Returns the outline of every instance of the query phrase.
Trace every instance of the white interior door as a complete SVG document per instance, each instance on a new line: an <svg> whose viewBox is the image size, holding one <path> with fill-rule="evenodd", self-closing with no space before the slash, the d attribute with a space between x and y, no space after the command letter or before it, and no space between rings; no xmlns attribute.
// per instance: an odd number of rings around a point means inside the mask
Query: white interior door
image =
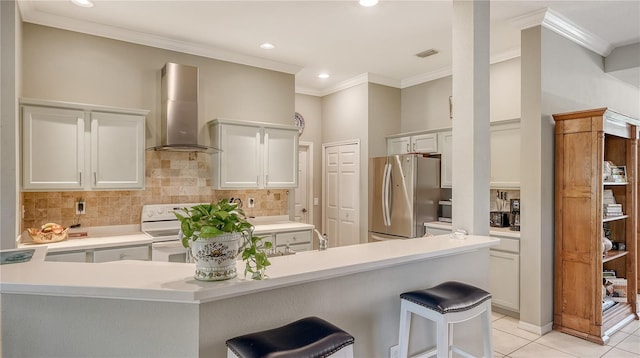
<svg viewBox="0 0 640 358"><path fill-rule="evenodd" d="M329 246L342 246L358 244L360 240L359 225L359 181L360 175L359 142L345 144L329 145L325 146L324 163L323 188L324 204L323 227L329 238Z"/></svg>
<svg viewBox="0 0 640 358"><path fill-rule="evenodd" d="M300 142L298 149L298 185L294 192L295 203L294 214L294 221L312 224L313 222L312 206L313 184L313 168L312 143Z"/></svg>

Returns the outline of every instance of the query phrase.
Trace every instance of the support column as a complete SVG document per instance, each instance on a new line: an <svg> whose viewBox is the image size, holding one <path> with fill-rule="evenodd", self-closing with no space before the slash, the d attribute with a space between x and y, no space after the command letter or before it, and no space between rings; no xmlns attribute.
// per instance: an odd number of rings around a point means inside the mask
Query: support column
<svg viewBox="0 0 640 358"><path fill-rule="evenodd" d="M490 152L489 138L489 89L489 47L490 29L489 24L490 2L485 0L476 1L453 0L452 50L452 84L453 100L452 171L453 228L467 230L470 234L489 235Z"/></svg>
<svg viewBox="0 0 640 358"><path fill-rule="evenodd" d="M15 240L18 231L18 199L17 168L19 168L18 157L18 109L17 100L18 96L17 51L17 32L20 25L16 1L1 1L0 2L0 43L2 50L0 54L0 77L1 81L0 100L0 213L0 249L11 249L16 247Z"/></svg>

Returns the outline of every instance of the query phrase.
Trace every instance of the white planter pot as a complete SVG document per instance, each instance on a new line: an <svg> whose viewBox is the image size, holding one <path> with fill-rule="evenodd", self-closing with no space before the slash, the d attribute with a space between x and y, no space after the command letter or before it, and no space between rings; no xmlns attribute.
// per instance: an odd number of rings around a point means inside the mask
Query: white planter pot
<svg viewBox="0 0 640 358"><path fill-rule="evenodd" d="M191 256L196 266L195 277L197 280L210 281L227 280L237 276L236 262L236 258L242 248L245 241L245 237L243 233L228 233L210 238L200 238L190 243L191 252Z"/></svg>

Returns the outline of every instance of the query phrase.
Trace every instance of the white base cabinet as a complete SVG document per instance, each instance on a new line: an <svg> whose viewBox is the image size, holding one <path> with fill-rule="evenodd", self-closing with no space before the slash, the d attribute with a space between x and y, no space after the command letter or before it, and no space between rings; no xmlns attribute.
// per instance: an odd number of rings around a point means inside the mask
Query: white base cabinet
<svg viewBox="0 0 640 358"><path fill-rule="evenodd" d="M22 100L22 156L23 162L22 175L23 191L113 189L143 189L145 176L144 163L145 129L145 119L146 111L121 109L57 102L30 100Z"/></svg>
<svg viewBox="0 0 640 358"><path fill-rule="evenodd" d="M514 312L519 312L520 308L519 304L520 298L520 278L519 245L519 239L491 235L500 239L501 243L490 250L489 271L489 284L492 295L492 305L510 310Z"/></svg>
<svg viewBox="0 0 640 358"><path fill-rule="evenodd" d="M251 122L216 119L209 123L212 134L212 145L222 151L213 154L213 186L218 189L285 188L296 188L298 184L298 127L255 122Z"/></svg>
<svg viewBox="0 0 640 358"><path fill-rule="evenodd" d="M152 253L151 244L145 244L143 245L121 246L109 247L97 249L74 251L48 252L45 258L46 261L73 262L92 262L97 263L124 260L133 260L150 261Z"/></svg>
<svg viewBox="0 0 640 358"><path fill-rule="evenodd" d="M93 253L93 262L97 263L104 262L126 260L132 260L151 261L151 245L141 245L139 246L121 247L96 250Z"/></svg>
<svg viewBox="0 0 640 358"><path fill-rule="evenodd" d="M271 233L261 233L255 235L263 238L263 240L271 242L277 253L284 253L287 245L296 252L311 251L313 248L312 238L313 240L313 234L312 230L300 230L296 231Z"/></svg>

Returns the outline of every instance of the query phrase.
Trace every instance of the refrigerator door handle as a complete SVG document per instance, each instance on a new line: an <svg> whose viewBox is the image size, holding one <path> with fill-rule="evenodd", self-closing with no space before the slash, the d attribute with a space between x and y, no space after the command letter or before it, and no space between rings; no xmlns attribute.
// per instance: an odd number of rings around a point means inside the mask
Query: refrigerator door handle
<svg viewBox="0 0 640 358"><path fill-rule="evenodd" d="M390 197L391 175L391 164L386 164L385 167L383 183L383 219L385 226L391 226L390 211Z"/></svg>

